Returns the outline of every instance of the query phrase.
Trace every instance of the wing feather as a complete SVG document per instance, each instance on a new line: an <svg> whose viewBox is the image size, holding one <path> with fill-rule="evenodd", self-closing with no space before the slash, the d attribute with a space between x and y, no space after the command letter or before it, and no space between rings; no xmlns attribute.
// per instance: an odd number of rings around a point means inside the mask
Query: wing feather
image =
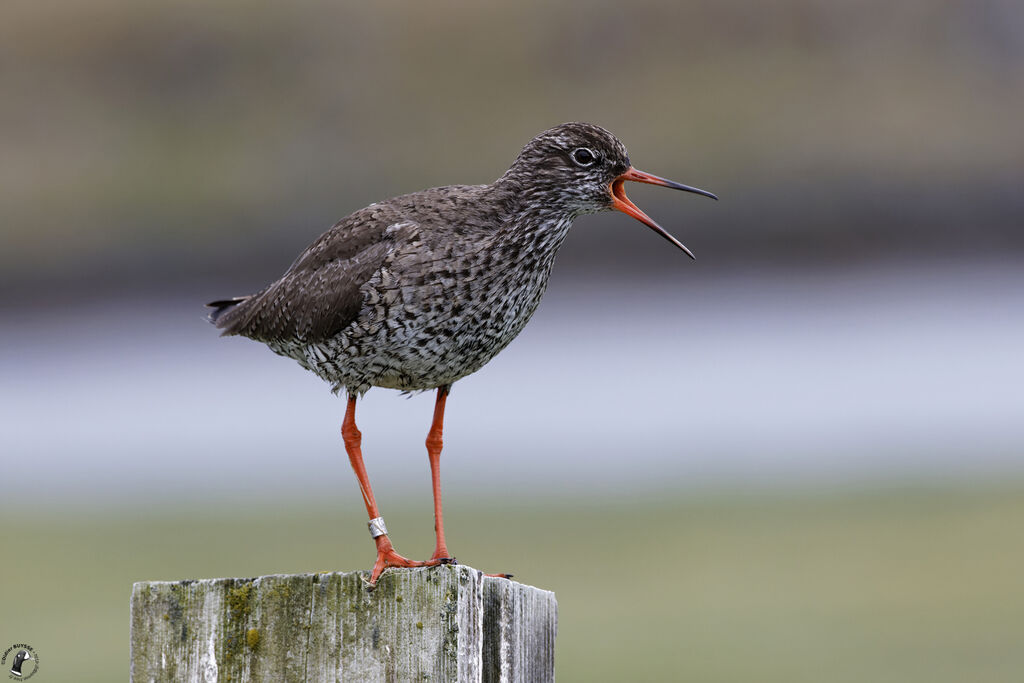
<svg viewBox="0 0 1024 683"><path fill-rule="evenodd" d="M214 302L211 320L226 335L241 335L264 342L289 341L317 342L330 338L356 320L364 303L363 286L384 266L396 247L418 228L416 224L395 215L395 211L385 205L372 205L345 218L322 235L301 254L281 278L256 294L231 300Z"/></svg>

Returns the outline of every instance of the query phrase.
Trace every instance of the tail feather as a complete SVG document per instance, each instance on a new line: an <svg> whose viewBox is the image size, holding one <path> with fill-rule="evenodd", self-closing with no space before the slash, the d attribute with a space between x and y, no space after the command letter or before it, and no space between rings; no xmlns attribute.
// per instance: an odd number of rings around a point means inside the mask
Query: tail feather
<svg viewBox="0 0 1024 683"><path fill-rule="evenodd" d="M206 306L214 309L209 312L208 319L214 326L220 329L224 329L230 324L232 316L229 315L225 317L225 314L233 311L236 306L250 299L251 295L247 296L235 297L230 299L220 300L208 303Z"/></svg>

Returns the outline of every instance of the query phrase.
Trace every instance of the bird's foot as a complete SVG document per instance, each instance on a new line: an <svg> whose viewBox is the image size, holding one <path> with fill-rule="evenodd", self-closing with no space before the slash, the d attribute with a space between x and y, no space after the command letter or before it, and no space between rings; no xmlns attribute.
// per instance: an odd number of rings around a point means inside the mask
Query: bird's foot
<svg viewBox="0 0 1024 683"><path fill-rule="evenodd" d="M405 568L434 566L453 562L455 558L435 558L425 561L419 561L411 560L397 553L387 535L381 535L375 539L378 551L378 555L367 584L371 590L376 587L377 582L381 575L386 569L394 567Z"/></svg>
<svg viewBox="0 0 1024 683"><path fill-rule="evenodd" d="M456 558L450 556L445 545L443 544L436 547L435 551L431 559L432 562L436 560L441 564L458 564ZM497 573L495 574L484 574L484 576L500 578L511 579L513 575L508 573Z"/></svg>
<svg viewBox="0 0 1024 683"><path fill-rule="evenodd" d="M429 561L437 561L441 564L458 564L455 557L451 556L444 545L437 546Z"/></svg>

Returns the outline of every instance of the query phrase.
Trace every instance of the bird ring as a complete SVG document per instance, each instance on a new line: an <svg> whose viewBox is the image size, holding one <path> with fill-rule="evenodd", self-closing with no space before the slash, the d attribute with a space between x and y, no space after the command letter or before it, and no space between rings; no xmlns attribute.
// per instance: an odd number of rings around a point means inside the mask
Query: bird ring
<svg viewBox="0 0 1024 683"><path fill-rule="evenodd" d="M377 517L372 519L368 523L368 527L371 537L375 539L380 536L389 534L384 521L382 517Z"/></svg>

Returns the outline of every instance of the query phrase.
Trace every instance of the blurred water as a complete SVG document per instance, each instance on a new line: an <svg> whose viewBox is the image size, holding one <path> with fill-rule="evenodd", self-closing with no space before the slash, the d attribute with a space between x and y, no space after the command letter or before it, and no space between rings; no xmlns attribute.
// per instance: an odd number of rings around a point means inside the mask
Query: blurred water
<svg viewBox="0 0 1024 683"><path fill-rule="evenodd" d="M994 476L1024 472L1024 271L1017 262L874 264L840 269L718 273L711 264L688 264L675 275L630 279L626 273L583 279L557 271L539 313L518 339L485 369L457 384L448 405L443 469L447 492L518 497L558 491L630 492L710 484L780 485L897 477ZM202 318L201 300L125 298L64 310L57 307L7 310L2 321L0 447L7 500L177 500L258 495L341 495L359 500L337 429L345 406L313 376L248 339L221 339ZM402 399L395 391L371 390L357 412L370 476L381 499L397 489L428 493L428 471L423 443L433 407L431 394ZM216 290L206 299L238 292Z"/></svg>

